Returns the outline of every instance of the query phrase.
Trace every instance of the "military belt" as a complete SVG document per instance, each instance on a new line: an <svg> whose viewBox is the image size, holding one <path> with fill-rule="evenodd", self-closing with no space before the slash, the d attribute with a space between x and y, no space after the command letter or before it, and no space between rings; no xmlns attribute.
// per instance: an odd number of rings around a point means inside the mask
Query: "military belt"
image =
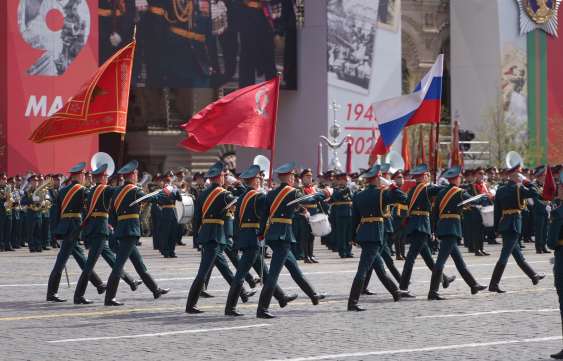
<svg viewBox="0 0 563 361"><path fill-rule="evenodd" d="M342 202L338 202L332 203L335 205L352 205L352 202L350 201L340 201Z"/></svg>
<svg viewBox="0 0 563 361"><path fill-rule="evenodd" d="M303 207L308 208L317 208L317 205L315 204L304 204Z"/></svg>
<svg viewBox="0 0 563 361"><path fill-rule="evenodd" d="M333 203L329 203L330 206L334 206L336 204L334 201Z"/></svg>
<svg viewBox="0 0 563 361"><path fill-rule="evenodd" d="M430 213L426 211L410 211L410 215L413 216L411 215L428 216L429 218L430 214Z"/></svg>
<svg viewBox="0 0 563 361"><path fill-rule="evenodd" d="M558 245L561 245L559 246L563 245L563 240L559 240L558 243Z"/></svg>
<svg viewBox="0 0 563 361"><path fill-rule="evenodd" d="M403 210L408 210L408 206L406 205L398 204L396 205L398 209Z"/></svg>
<svg viewBox="0 0 563 361"><path fill-rule="evenodd" d="M457 219L461 219L461 216L457 214L444 214L440 216L440 219L450 218Z"/></svg>
<svg viewBox="0 0 563 361"><path fill-rule="evenodd" d="M109 218L109 214L104 212L92 212L90 215L90 217L100 217Z"/></svg>
<svg viewBox="0 0 563 361"><path fill-rule="evenodd" d="M118 221L130 219L139 219L139 215L137 214L129 214L131 215L126 215L118 216Z"/></svg>
<svg viewBox="0 0 563 361"><path fill-rule="evenodd" d="M520 214L521 212L521 210L517 209L510 209L508 210L504 210L502 211L502 215L513 214Z"/></svg>
<svg viewBox="0 0 563 361"><path fill-rule="evenodd" d="M162 8L157 7L153 6L149 6L148 10L154 14L162 16L165 15L165 10Z"/></svg>
<svg viewBox="0 0 563 361"><path fill-rule="evenodd" d="M281 218L271 218L270 221L270 223L283 223L291 225L292 224L292 220L291 219Z"/></svg>
<svg viewBox="0 0 563 361"><path fill-rule="evenodd" d="M224 225L224 221L219 219L203 219L202 222L204 224L217 224Z"/></svg>
<svg viewBox="0 0 563 361"><path fill-rule="evenodd" d="M256 9L262 8L262 6L260 2L252 1L248 0L244 0L244 4L249 7L254 8L258 8Z"/></svg>
<svg viewBox="0 0 563 361"><path fill-rule="evenodd" d="M203 34L198 34L193 32L187 31L183 29L172 26L170 28L172 32L183 37L201 42L205 42L205 35Z"/></svg>
<svg viewBox="0 0 563 361"><path fill-rule="evenodd" d="M113 15L113 10L107 9L98 9L98 14L99 16L108 17L112 17ZM122 14L121 10L117 10L115 14L117 17L122 16Z"/></svg>
<svg viewBox="0 0 563 361"><path fill-rule="evenodd" d="M65 213L61 215L61 218L81 218L81 213Z"/></svg>
<svg viewBox="0 0 563 361"><path fill-rule="evenodd" d="M549 204L552 203L548 200L540 200L540 201L545 204Z"/></svg>
<svg viewBox="0 0 563 361"><path fill-rule="evenodd" d="M384 221L383 217L362 217L361 222L361 223L376 222L382 222Z"/></svg>
<svg viewBox="0 0 563 361"><path fill-rule="evenodd" d="M161 207L162 209L169 208L176 208L176 205L162 205Z"/></svg>
<svg viewBox="0 0 563 361"><path fill-rule="evenodd" d="M241 228L259 228L260 226L260 224L258 223L242 223L241 226Z"/></svg>

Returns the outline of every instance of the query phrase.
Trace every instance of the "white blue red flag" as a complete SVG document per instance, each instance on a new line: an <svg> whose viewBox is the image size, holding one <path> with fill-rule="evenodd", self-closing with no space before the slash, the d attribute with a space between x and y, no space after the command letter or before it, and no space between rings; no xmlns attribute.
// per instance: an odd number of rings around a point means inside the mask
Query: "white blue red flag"
<svg viewBox="0 0 563 361"><path fill-rule="evenodd" d="M380 135L376 144L372 151L372 154L386 154L395 140L404 128L411 125L425 123L436 123L440 122L441 106L443 63L443 54L440 54L437 59L434 65L418 85L413 93L372 104L374 114L378 124Z"/></svg>

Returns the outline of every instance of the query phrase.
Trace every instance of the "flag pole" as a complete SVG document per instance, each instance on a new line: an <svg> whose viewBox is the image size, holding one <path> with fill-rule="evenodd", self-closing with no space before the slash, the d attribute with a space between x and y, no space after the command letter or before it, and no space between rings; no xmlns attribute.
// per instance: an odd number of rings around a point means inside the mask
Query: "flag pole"
<svg viewBox="0 0 563 361"><path fill-rule="evenodd" d="M438 167L438 161L440 142L439 144L440 127L441 107L440 108L438 112L438 120L436 128L436 138L435 143L436 141L435 156L435 166L434 183L437 183ZM445 51L445 44L444 40L442 40L442 44L440 52L441 55L443 55Z"/></svg>
<svg viewBox="0 0 563 361"><path fill-rule="evenodd" d="M275 138L277 121L277 116L279 97L279 90L278 91L278 96L276 97L275 104L275 108L276 120L273 125L272 133L271 138L271 149L270 164L269 175L268 188L272 188L273 167L274 163ZM280 80L281 73L279 72L277 73L278 79L277 85L279 89Z"/></svg>

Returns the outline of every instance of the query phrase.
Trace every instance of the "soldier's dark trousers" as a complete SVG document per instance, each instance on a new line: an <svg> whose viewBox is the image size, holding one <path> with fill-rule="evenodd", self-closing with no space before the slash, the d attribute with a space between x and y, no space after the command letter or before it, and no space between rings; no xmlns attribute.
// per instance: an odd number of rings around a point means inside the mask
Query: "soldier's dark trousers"
<svg viewBox="0 0 563 361"><path fill-rule="evenodd" d="M212 241L201 244L202 252L201 261L197 275L194 281L198 282L205 283L207 276L212 269L216 262L217 257L222 254L222 247L217 241Z"/></svg>
<svg viewBox="0 0 563 361"><path fill-rule="evenodd" d="M536 251L540 251L546 249L547 242L547 238L548 222L547 214L543 214L539 212L533 212L534 219L535 223L534 225L535 229L535 247Z"/></svg>
<svg viewBox="0 0 563 361"><path fill-rule="evenodd" d="M85 268L86 262L86 258L81 248L78 244L78 240L76 240L72 243L69 242L69 236L64 236L55 264L52 271L59 272L63 272L65 266L71 254L72 254L81 269Z"/></svg>
<svg viewBox="0 0 563 361"><path fill-rule="evenodd" d="M329 216L329 222L331 226L331 231L329 235L327 236L328 238L328 248L332 250L337 250L338 248L338 238L337 234L336 217L333 211Z"/></svg>
<svg viewBox="0 0 563 361"><path fill-rule="evenodd" d="M502 264L507 264L509 258L511 253L517 263L524 261L524 258L521 252L521 250L518 244L518 240L520 236L519 233L503 233L502 236L503 240L503 244L500 256L498 262Z"/></svg>
<svg viewBox="0 0 563 361"><path fill-rule="evenodd" d="M385 241L381 243L380 248L379 246L380 255L385 264L388 268L393 267L395 267L394 264L393 258L391 254L390 248L387 240L392 237L392 233L384 233L384 239Z"/></svg>
<svg viewBox="0 0 563 361"><path fill-rule="evenodd" d="M233 280L234 283L244 283L245 277L253 266L257 258L260 251L260 247L256 246L257 247L248 247L242 248L242 255L240 258L239 264Z"/></svg>
<svg viewBox="0 0 563 361"><path fill-rule="evenodd" d="M473 226L473 215L471 210L464 210L463 213L463 220L464 218L463 227L464 245L467 247L469 252L474 252L473 239L473 233L474 235Z"/></svg>
<svg viewBox="0 0 563 361"><path fill-rule="evenodd" d="M51 209L50 214L49 220L50 226L50 243L53 248L56 244L57 243L54 235L52 232L55 228L56 227L55 220L55 212L59 212L60 214L60 210L56 210Z"/></svg>
<svg viewBox="0 0 563 361"><path fill-rule="evenodd" d="M427 266L432 271L435 263L432 257L432 254L428 245L430 235L419 231L415 231L408 235L410 241L410 245L408 253L405 261L404 268L413 268L417 257L420 253Z"/></svg>
<svg viewBox="0 0 563 361"><path fill-rule="evenodd" d="M292 222L292 232L297 242L296 243L292 243L291 247L291 251L296 258L304 258L304 255L301 243L302 234L301 221L298 219L294 218Z"/></svg>
<svg viewBox="0 0 563 361"><path fill-rule="evenodd" d="M105 244L106 236L105 234L92 234L88 236L90 243L90 248L88 254L88 258L87 258L85 267L83 269L83 273L87 274L91 274ZM109 266L113 266L113 264Z"/></svg>
<svg viewBox="0 0 563 361"><path fill-rule="evenodd" d="M12 218L11 214L9 215L0 216L0 235L1 239L0 245L0 249L6 249L4 250L12 249L11 243L12 223Z"/></svg>
<svg viewBox="0 0 563 361"><path fill-rule="evenodd" d="M184 224L176 224L176 231L175 235L176 241L178 245L182 242L182 238L184 230ZM177 223L177 221L174 222Z"/></svg>
<svg viewBox="0 0 563 361"><path fill-rule="evenodd" d="M51 243L50 221L50 218L47 216L42 216L41 237L42 242L41 243L43 247L48 247Z"/></svg>
<svg viewBox="0 0 563 361"><path fill-rule="evenodd" d="M17 247L21 245L20 242L20 221L21 217L18 218L12 217L12 222L11 224L12 226L10 238L12 247Z"/></svg>
<svg viewBox="0 0 563 361"><path fill-rule="evenodd" d="M339 256L343 257L350 256L352 247L349 243L351 239L351 216L340 216L336 218L337 227L338 247Z"/></svg>
<svg viewBox="0 0 563 361"><path fill-rule="evenodd" d="M41 241L41 218L31 218L27 217L27 230L28 246L30 251L37 251L42 250Z"/></svg>
<svg viewBox="0 0 563 361"><path fill-rule="evenodd" d="M458 244L459 238L452 235L446 236L440 236L441 244L440 249L435 265L439 269L445 268L445 264L450 255L454 261L457 269L461 270L466 268L466 265L463 259L461 252L458 247L457 242Z"/></svg>
<svg viewBox="0 0 563 361"><path fill-rule="evenodd" d="M239 265L240 259L238 255L233 255L232 251L233 247L233 244L229 237L226 236L227 240L227 241L226 245L223 245L222 249L225 253L235 268L238 269Z"/></svg>
<svg viewBox="0 0 563 361"><path fill-rule="evenodd" d="M160 251L160 243L159 241L160 231L161 215L158 213L151 213L153 224L152 236L153 240L153 248L155 249L159 249ZM156 207L156 204L152 206Z"/></svg>
<svg viewBox="0 0 563 361"><path fill-rule="evenodd" d="M368 272L372 266L379 277L384 277L386 274L385 268L383 266L383 262L380 255L382 242L358 242L362 250L359 263L357 272L355 278L365 279Z"/></svg>
<svg viewBox="0 0 563 361"><path fill-rule="evenodd" d="M123 268L128 258L130 259L137 273L140 275L147 273L147 270L143 262L141 255L136 246L136 244L140 237L132 236L130 237L126 237L119 239L119 245L115 263L114 267L112 269L111 275L121 276Z"/></svg>
<svg viewBox="0 0 563 361"><path fill-rule="evenodd" d="M561 316L563 320L563 251L555 251L555 262L553 268L554 278L554 282L556 290L558 297L560 312Z"/></svg>
<svg viewBox="0 0 563 361"><path fill-rule="evenodd" d="M160 251L163 256L175 256L175 249L177 242L176 234L177 232L177 220L161 220L160 225L160 233L159 237L160 247Z"/></svg>
<svg viewBox="0 0 563 361"><path fill-rule="evenodd" d="M304 278L302 273L293 254L290 251L291 243L283 240L276 240L274 241L269 241L268 246L272 249L272 253L270 265L269 274L264 284L270 286L274 287L277 285L279 276L284 265L290 273L291 277L295 280L300 280Z"/></svg>
<svg viewBox="0 0 563 361"><path fill-rule="evenodd" d="M301 231L300 238L296 238L296 244L302 247L295 247L301 250L301 257L304 253L303 249L306 249L307 254L311 259L313 256L313 246L315 238L312 233L311 227L308 221L304 218L300 220L300 227Z"/></svg>

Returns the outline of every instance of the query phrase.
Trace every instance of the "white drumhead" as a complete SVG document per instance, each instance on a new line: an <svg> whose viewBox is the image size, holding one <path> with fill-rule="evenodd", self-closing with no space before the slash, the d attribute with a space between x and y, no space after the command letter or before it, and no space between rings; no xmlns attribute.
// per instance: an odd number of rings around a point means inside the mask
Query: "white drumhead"
<svg viewBox="0 0 563 361"><path fill-rule="evenodd" d="M323 221L323 220L328 218L328 215L324 213L319 213L310 217L309 220L310 223L314 223L318 222Z"/></svg>

